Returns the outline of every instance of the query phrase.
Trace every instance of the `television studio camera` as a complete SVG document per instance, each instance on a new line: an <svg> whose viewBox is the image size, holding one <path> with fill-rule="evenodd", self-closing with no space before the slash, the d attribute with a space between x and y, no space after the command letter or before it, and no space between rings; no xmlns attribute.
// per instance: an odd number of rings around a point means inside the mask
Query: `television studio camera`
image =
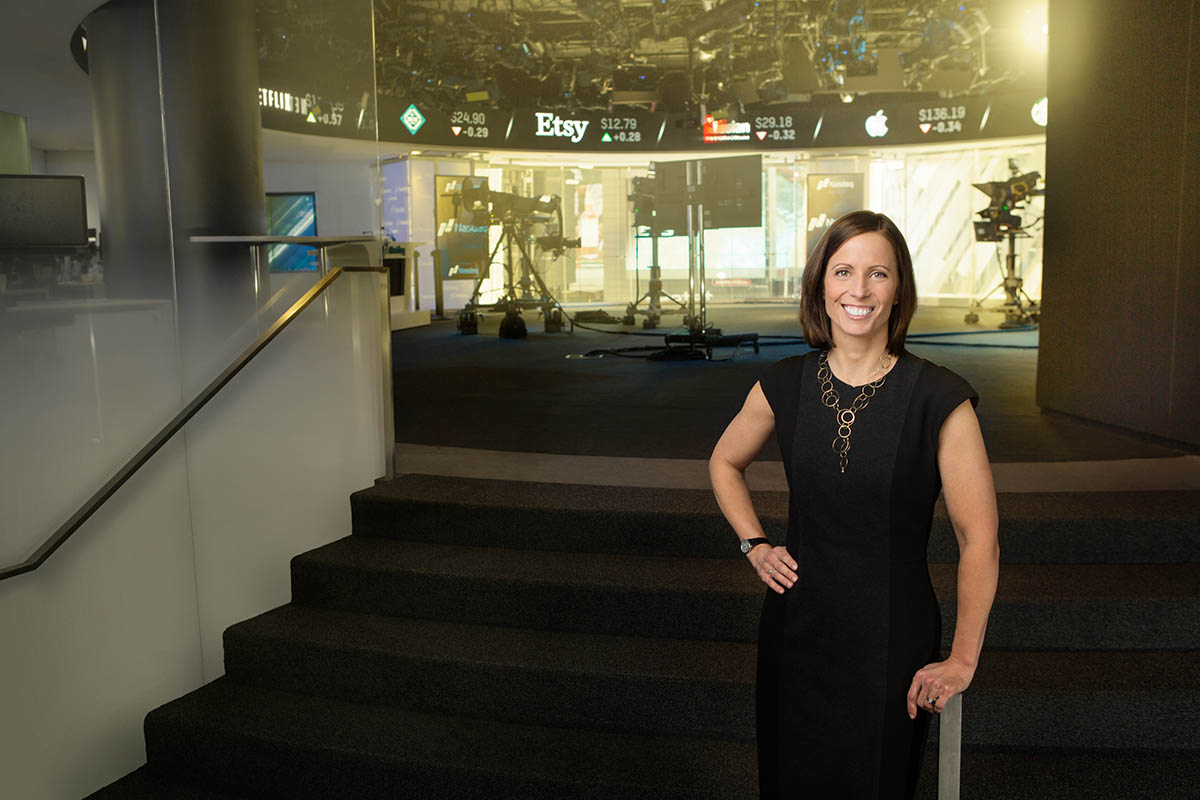
<svg viewBox="0 0 1200 800"><path fill-rule="evenodd" d="M1029 228L1015 212L1024 209L1024 204L1033 196L1045 195L1044 186L1040 187L1041 175L1036 171L1022 173L1015 159L1009 159L1008 165L1012 175L1006 180L972 184L976 188L990 197L990 206L976 213L982 218L974 221L975 241L1001 243L1007 239L1008 247L1001 282L982 297L972 300L968 314L964 318L968 324L977 324L983 300L1002 287L1005 292L1005 300L999 310L1005 312L1005 319L1000 326L1001 330L1038 323L1041 308L1024 291L1022 278L1017 274L1015 244L1016 237L1030 238Z"/></svg>
<svg viewBox="0 0 1200 800"><path fill-rule="evenodd" d="M481 269L470 298L458 317L458 330L465 335L478 333L478 315L483 306L480 302L481 287L500 248L505 247L504 271L504 293L486 309L505 312L499 331L500 338L524 338L527 334L526 324L521 315L522 309L538 309L544 316L546 333L561 332L563 325L562 305L552 294L535 267L530 248L534 244L553 259L559 258L566 250L581 247L580 238L565 238L561 198L555 194L527 197L489 189L486 178L468 177L463 179L458 192L451 193L455 204L456 215L469 214L477 225L502 226L502 233ZM543 226L544 235L534 236L534 227ZM514 251L520 258L514 266Z"/></svg>

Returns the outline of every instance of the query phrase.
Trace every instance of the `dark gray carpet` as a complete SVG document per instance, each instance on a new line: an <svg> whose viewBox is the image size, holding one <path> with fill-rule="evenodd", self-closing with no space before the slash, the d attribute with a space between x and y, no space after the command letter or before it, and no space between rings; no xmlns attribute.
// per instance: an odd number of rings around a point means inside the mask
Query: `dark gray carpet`
<svg viewBox="0 0 1200 800"><path fill-rule="evenodd" d="M600 349L663 344L662 336L616 335L578 329L573 333L546 334L534 323L526 340L501 340L495 334L500 315L491 315L476 336L459 336L452 321L393 333L396 440L401 442L518 451L592 455L705 458L767 364L808 350L803 345L763 346L759 354L742 350L732 360L668 362L628 358L573 358ZM1179 455L1183 450L1080 420L1042 413L1035 401L1037 350L949 347L910 343L912 353L953 369L969 381L982 396L977 411L993 462L1095 460ZM797 335L794 306L715 306L709 315L728 332L756 331L763 335ZM913 333L965 329L961 309L920 309L911 329ZM761 458L779 460L778 449L772 441ZM727 359L733 351L723 349L714 355Z"/></svg>

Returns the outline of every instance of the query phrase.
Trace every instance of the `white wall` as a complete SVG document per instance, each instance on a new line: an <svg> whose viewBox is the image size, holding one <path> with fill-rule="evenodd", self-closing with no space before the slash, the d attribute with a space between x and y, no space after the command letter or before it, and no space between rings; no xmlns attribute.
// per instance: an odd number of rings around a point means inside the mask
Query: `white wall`
<svg viewBox="0 0 1200 800"><path fill-rule="evenodd" d="M346 273L329 290L329 305L316 301L248 367L186 428L188 470L204 679L209 681L224 674L223 632L229 625L291 601L290 558L351 533L349 495L384 474L380 315L378 290L382 276L375 273Z"/></svg>
<svg viewBox="0 0 1200 800"><path fill-rule="evenodd" d="M378 170L374 162L341 161L317 162L292 162L268 161L264 164L264 185L267 192L316 192L318 235L360 235L366 233L377 235L380 229L380 212L376 200L379 196Z"/></svg>
<svg viewBox="0 0 1200 800"><path fill-rule="evenodd" d="M202 684L195 575L182 440L166 447L38 571L0 582L0 636L5 654L0 659L0 707L5 708L0 730L0 768L6 797L79 799L133 769L146 758L141 724L147 711Z"/></svg>

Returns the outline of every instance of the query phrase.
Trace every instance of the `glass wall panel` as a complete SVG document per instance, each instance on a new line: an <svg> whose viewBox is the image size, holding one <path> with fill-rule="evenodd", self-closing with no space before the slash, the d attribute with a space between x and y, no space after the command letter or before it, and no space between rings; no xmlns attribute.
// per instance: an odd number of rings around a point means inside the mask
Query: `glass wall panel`
<svg viewBox="0 0 1200 800"><path fill-rule="evenodd" d="M84 176L77 213L99 237L0 249L0 566L22 561L188 402L320 278L319 272L271 272L265 256L256 268L249 245L194 241L192 236L263 235L267 192L311 196L321 236L358 236L380 232L380 182L373 77L373 21L371 0L260 2L164 3L144 0L104 5L85 20L95 138L66 152L35 136L31 164L39 175ZM222 673L221 632L230 624L289 600L288 565L291 556L349 533L348 495L384 473L390 418L384 387L383 277L370 273L345 275L272 343L39 569L0 582L1 702L8 711L5 790L28 798L85 796L140 766L145 760L143 720L147 712ZM379 264L380 247L374 240L329 251L332 264ZM67 20L51 41L65 43L76 20Z"/></svg>
<svg viewBox="0 0 1200 800"><path fill-rule="evenodd" d="M809 176L847 176L862 186L862 206L888 214L904 232L913 255L919 293L926 302L964 305L977 298L999 303L1004 296L997 288L1008 244L976 243L973 224L989 199L972 184L1011 177L1010 160L1024 172L1044 169L1044 139L976 142L951 147L839 152L818 151L769 154L762 159L762 227L711 229L704 233L707 292L712 301L797 300L807 254L823 230L809 215ZM686 230L668 231L654 239L647 228L633 226L633 179L652 176L654 157L598 164L548 154L542 163L527 154L518 159L497 152L459 163L462 173L487 178L492 189L526 197L549 194L561 197L566 237L580 237L580 246L553 261L535 246L530 249L537 269L556 298L567 304L627 305L645 293L652 265L658 263L665 292L684 302L688 299L689 256ZM1027 292L1036 299L1040 295L1042 197L1038 195L1024 212L1028 235L1016 238L1016 252ZM480 297L485 303L503 293L506 247L500 247ZM455 285L445 291L447 309L461 308L470 295ZM420 178L410 182L416 199L425 185ZM491 248L500 240L500 227L490 229ZM414 158L411 170L433 172Z"/></svg>
<svg viewBox="0 0 1200 800"><path fill-rule="evenodd" d="M161 113L156 90L121 132L122 142L99 142L88 160L47 149L38 151L36 181L76 181L73 208L29 206L37 195L27 196L23 218L46 229L11 230L0 248L0 472L0 565L7 566L26 558L176 411L180 403L177 322L166 181L162 172ZM107 68L123 56L119 30L138 40L142 50L130 46L129 57L144 56L137 75L147 88L158 86L153 14L129 15L114 11L89 17L95 37L92 54L97 67ZM109 195L133 188L125 176L143 146L145 158L159 161L138 176L139 199L119 205L87 208L86 198L100 195L96 152L109 159ZM94 104L105 102L107 84L93 86ZM77 231L65 229L70 218L85 221ZM98 119L111 122L111 110L97 108Z"/></svg>
<svg viewBox="0 0 1200 800"><path fill-rule="evenodd" d="M175 270L164 156L156 19L153 4L108 4L82 20L47 13L37 17L60 26L32 47L31 75L5 75L4 81L28 81L38 94L83 112L78 134L43 124L31 137L33 176L46 181L67 177L79 183L73 216L87 220L77 232L68 230L63 218L26 200L22 218L51 224L40 234L0 241L0 568L26 560L179 409L182 401ZM4 753L3 794L32 799L87 796L145 761L141 722L149 709L200 684L201 674L196 619L196 593L183 441L170 443L39 569L0 581L0 704L6 709L0 748ZM66 48L73 27L87 25L89 75L75 65ZM40 59L66 61L48 68ZM82 82L85 102L75 103Z"/></svg>

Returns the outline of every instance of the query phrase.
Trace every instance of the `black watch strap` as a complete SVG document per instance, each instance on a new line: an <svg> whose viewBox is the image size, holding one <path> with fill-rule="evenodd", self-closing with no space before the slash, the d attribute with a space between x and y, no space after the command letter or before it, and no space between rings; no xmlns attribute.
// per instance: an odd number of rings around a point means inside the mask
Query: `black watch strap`
<svg viewBox="0 0 1200 800"><path fill-rule="evenodd" d="M741 540L739 547L743 554L748 554L752 548L760 544L771 544L767 538L759 537L746 539Z"/></svg>

